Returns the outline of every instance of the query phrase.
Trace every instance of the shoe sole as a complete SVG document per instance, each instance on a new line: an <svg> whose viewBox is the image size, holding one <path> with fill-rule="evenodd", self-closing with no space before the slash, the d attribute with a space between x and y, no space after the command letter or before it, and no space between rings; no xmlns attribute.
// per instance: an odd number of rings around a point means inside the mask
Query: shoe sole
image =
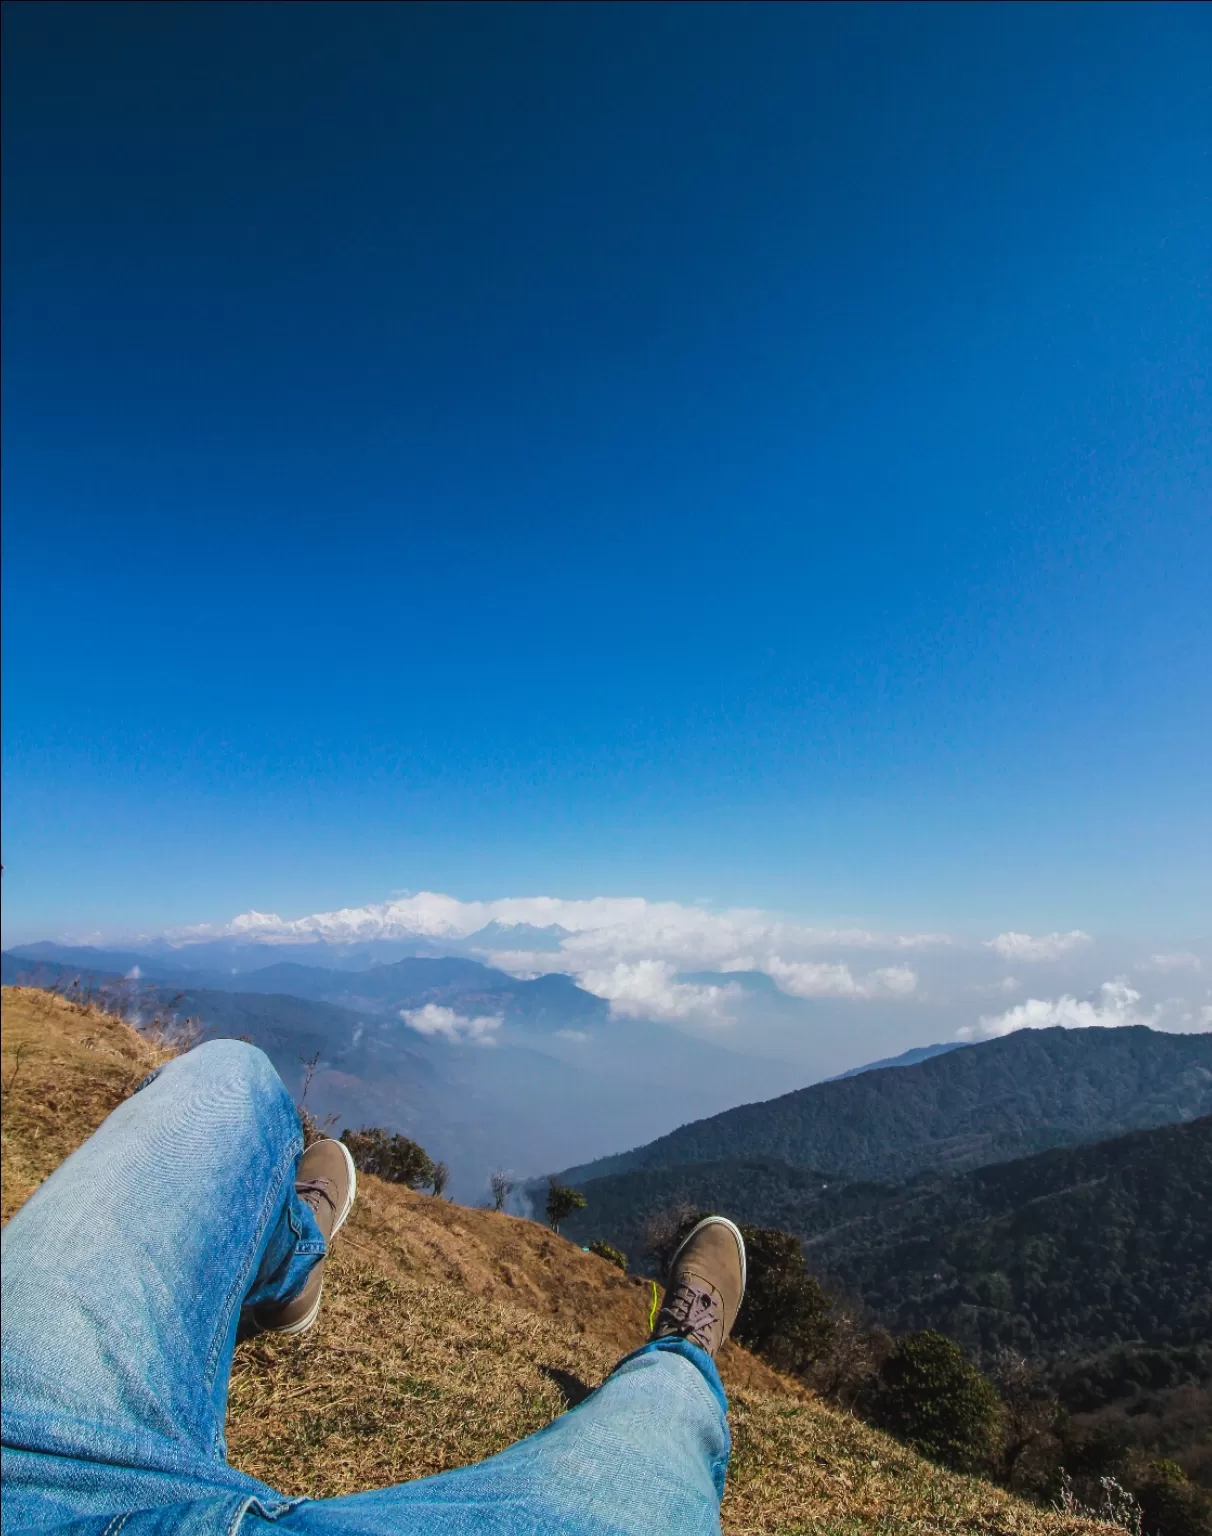
<svg viewBox="0 0 1212 1536"><path fill-rule="evenodd" d="M738 1313L744 1299L747 1277L747 1261L744 1240L739 1228L727 1218L713 1214L699 1222L681 1243L667 1266L667 1273L672 1274L682 1254L695 1236L705 1228L718 1224L728 1229L734 1237L739 1253L741 1269L741 1288L737 1306Z"/></svg>
<svg viewBox="0 0 1212 1536"><path fill-rule="evenodd" d="M355 1202L357 1186L357 1172L352 1156L344 1142L334 1139L334 1145L339 1148L345 1161L349 1181L346 1199L342 1209L338 1214L332 1230L329 1236L329 1242L338 1233L347 1220Z"/></svg>
<svg viewBox="0 0 1212 1536"><path fill-rule="evenodd" d="M346 1222L352 1209L356 1196L357 1179L356 1170L351 1154L343 1142L334 1140L334 1144L339 1147L346 1162L349 1181L346 1201L338 1214L328 1240L329 1244ZM305 1317L288 1326L272 1329L262 1329L261 1332L271 1332L283 1336L295 1336L307 1331L316 1323L323 1296L324 1282L322 1277L314 1304Z"/></svg>

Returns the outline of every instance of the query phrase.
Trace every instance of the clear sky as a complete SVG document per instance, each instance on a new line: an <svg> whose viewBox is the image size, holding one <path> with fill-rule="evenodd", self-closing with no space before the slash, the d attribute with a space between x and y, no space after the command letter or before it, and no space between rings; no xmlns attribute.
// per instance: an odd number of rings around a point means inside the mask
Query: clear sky
<svg viewBox="0 0 1212 1536"><path fill-rule="evenodd" d="M1212 9L1204 5L102 4L4 7L4 570L5 932L10 939L221 921L250 906L290 916L427 888L475 899L543 892L751 904L831 921L1189 933L1208 930L1212 772L1212 324Z"/></svg>

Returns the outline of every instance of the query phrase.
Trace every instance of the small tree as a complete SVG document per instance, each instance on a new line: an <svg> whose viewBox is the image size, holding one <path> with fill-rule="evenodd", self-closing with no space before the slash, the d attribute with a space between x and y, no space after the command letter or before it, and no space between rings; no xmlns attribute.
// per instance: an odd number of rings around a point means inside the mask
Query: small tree
<svg viewBox="0 0 1212 1536"><path fill-rule="evenodd" d="M999 1351L992 1377L1002 1399L1002 1436L998 1480L1008 1487L1041 1497L1054 1478L1060 1452L1064 1413L1041 1367L1008 1347Z"/></svg>
<svg viewBox="0 0 1212 1536"><path fill-rule="evenodd" d="M432 1164L429 1180L432 1192L436 1198L442 1196L449 1182L450 1172L448 1165L443 1161L439 1161Z"/></svg>
<svg viewBox="0 0 1212 1536"><path fill-rule="evenodd" d="M621 1251L606 1241L598 1239L588 1244L588 1251L616 1266L625 1272L627 1268L627 1258Z"/></svg>
<svg viewBox="0 0 1212 1536"><path fill-rule="evenodd" d="M996 1454L1000 1437L999 1401L995 1389L953 1341L929 1329L900 1337L883 1366L872 1407L877 1423L935 1461L958 1471L972 1471L989 1464Z"/></svg>
<svg viewBox="0 0 1212 1536"><path fill-rule="evenodd" d="M434 1164L422 1147L410 1138L375 1127L364 1127L357 1131L344 1130L341 1140L348 1148L357 1169L361 1172L378 1176L390 1182L402 1183L416 1190L431 1185L434 1173Z"/></svg>
<svg viewBox="0 0 1212 1536"><path fill-rule="evenodd" d="M570 1187L558 1185L553 1179L549 1185L546 1207L546 1214L552 1230L558 1234L560 1224L576 1211L585 1208L587 1204L586 1198L581 1192Z"/></svg>
<svg viewBox="0 0 1212 1536"><path fill-rule="evenodd" d="M505 1171L498 1169L490 1175L490 1186L493 1202L493 1209L497 1211L503 1210L506 1200L514 1188L514 1184Z"/></svg>
<svg viewBox="0 0 1212 1536"><path fill-rule="evenodd" d="M641 1234L642 1250L645 1256L655 1261L662 1276L667 1274L669 1263L680 1244L697 1223L708 1213L683 1202L662 1208L651 1214L645 1222Z"/></svg>

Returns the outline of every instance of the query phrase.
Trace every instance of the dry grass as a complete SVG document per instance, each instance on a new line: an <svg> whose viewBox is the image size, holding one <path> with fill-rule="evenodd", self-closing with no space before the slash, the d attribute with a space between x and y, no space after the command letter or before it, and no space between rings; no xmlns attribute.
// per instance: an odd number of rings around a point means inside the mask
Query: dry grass
<svg viewBox="0 0 1212 1536"><path fill-rule="evenodd" d="M601 1380L619 1354L642 1341L651 1288L528 1221L460 1207L365 1178L356 1210L328 1265L324 1308L317 1328L302 1340L261 1339L240 1346L233 1371L228 1418L231 1461L289 1493L331 1495L421 1476L483 1458L540 1427ZM982 1482L942 1472L884 1436L812 1399L739 1349L729 1348L721 1365L731 1396L735 1450L724 1508L724 1529L732 1536L849 1536L967 1536L1123 1536L1113 1528L1035 1509ZM2 1070L4 1093L4 1212L8 1214L164 1055L121 1023L36 992L6 989Z"/></svg>
<svg viewBox="0 0 1212 1536"><path fill-rule="evenodd" d="M20 988L3 988L3 1043L0 1055L0 1085L3 1091L3 1112L0 1121L3 1167L0 1207L4 1221L142 1079L172 1053L94 1009L39 990Z"/></svg>

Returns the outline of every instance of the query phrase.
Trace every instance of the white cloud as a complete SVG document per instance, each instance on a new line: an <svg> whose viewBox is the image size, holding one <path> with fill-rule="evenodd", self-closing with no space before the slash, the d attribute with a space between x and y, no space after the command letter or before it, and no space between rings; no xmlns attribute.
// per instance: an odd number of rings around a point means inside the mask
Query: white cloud
<svg viewBox="0 0 1212 1536"><path fill-rule="evenodd" d="M989 948L1005 959L1026 962L1039 962L1056 960L1064 954L1093 943L1091 936L1082 930L1073 930L1066 933L1055 932L1037 937L1013 931L1005 932L986 942L985 947Z"/></svg>
<svg viewBox="0 0 1212 1536"><path fill-rule="evenodd" d="M612 1013L619 1016L675 1021L692 1017L719 1023L732 1022L726 1004L741 995L737 984L705 985L675 982L676 966L657 960L644 960L634 963L616 962L613 966L579 973L579 983L587 990L610 1001Z"/></svg>
<svg viewBox="0 0 1212 1536"><path fill-rule="evenodd" d="M907 996L916 991L918 977L910 967L896 966L877 969L870 974L869 982L894 995Z"/></svg>
<svg viewBox="0 0 1212 1536"><path fill-rule="evenodd" d="M915 950L950 944L950 936L937 933L886 934L859 928L820 927L788 922L760 909L734 908L716 912L673 902L652 902L640 897L601 897L582 900L537 896L468 903L440 893L418 892L375 904L290 919L252 910L221 926L201 925L176 931L168 937L186 943L227 936L280 944L321 939L336 943L382 939L464 939L491 923L565 929L564 949L572 953L643 957L655 954L678 964L702 967L721 964L757 945L758 949L788 950L795 959L799 952L823 948Z"/></svg>
<svg viewBox="0 0 1212 1536"><path fill-rule="evenodd" d="M418 1009L400 1011L400 1017L412 1028L423 1035L440 1037L452 1043L468 1041L486 1045L494 1044L493 1034L502 1024L502 1016L485 1016L467 1017L456 1013L453 1009L430 1003Z"/></svg>
<svg viewBox="0 0 1212 1536"><path fill-rule="evenodd" d="M1092 997L1081 999L1066 995L1050 1000L1032 998L1000 1015L982 1017L977 1025L964 1027L957 1031L957 1038L965 1039L1002 1037L1021 1029L1061 1026L1067 1028L1110 1027L1156 1024L1161 1012L1160 1005L1143 1014L1136 1008L1142 995L1130 986L1123 976L1103 983Z"/></svg>
<svg viewBox="0 0 1212 1536"><path fill-rule="evenodd" d="M788 962L777 956L772 956L767 959L763 968L776 980L783 991L793 996L808 998L837 997L858 997L863 995L863 991L847 964L819 962Z"/></svg>
<svg viewBox="0 0 1212 1536"><path fill-rule="evenodd" d="M1183 970L1202 971L1202 963L1199 957L1189 952L1155 954L1142 964L1141 969L1164 973Z"/></svg>
<svg viewBox="0 0 1212 1536"><path fill-rule="evenodd" d="M575 977L581 986L609 1000L615 1013L671 1020L695 1018L720 1024L729 1021L728 1003L738 995L734 984L675 982L677 971L765 971L793 996L834 998L905 997L917 988L917 974L903 963L885 965L858 976L844 957L855 952L894 955L950 945L951 937L938 933L883 933L856 927L818 927L790 921L760 909L735 908L718 911L672 902L652 902L640 897L601 897L578 901L539 896L468 903L437 892L399 893L386 902L292 919L252 910L219 928L197 927L172 935L179 944L223 937L281 945L318 941L340 943L421 938L462 942L491 923L506 927L525 925L561 932L558 950L491 950L484 955L489 962L521 978L559 970Z"/></svg>
<svg viewBox="0 0 1212 1536"><path fill-rule="evenodd" d="M880 968L861 978L856 978L848 965L839 963L787 962L776 956L770 956L761 967L778 982L782 990L794 996L809 998L865 998L884 995L905 996L916 990L917 976L912 969L902 966Z"/></svg>

